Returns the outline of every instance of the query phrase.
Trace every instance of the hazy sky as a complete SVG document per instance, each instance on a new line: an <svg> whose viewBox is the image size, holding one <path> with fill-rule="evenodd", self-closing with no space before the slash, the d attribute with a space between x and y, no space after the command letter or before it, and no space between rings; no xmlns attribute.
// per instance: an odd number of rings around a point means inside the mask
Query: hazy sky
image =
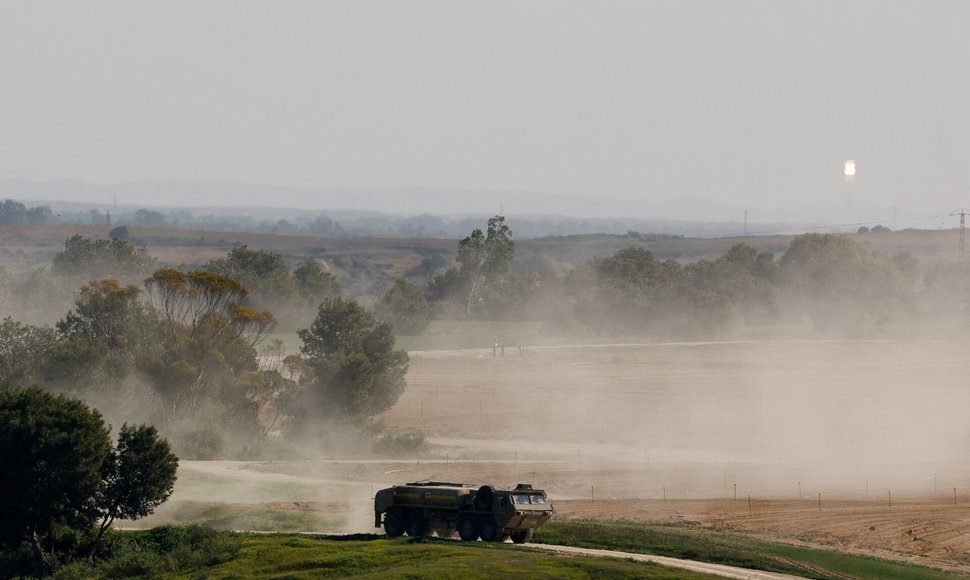
<svg viewBox="0 0 970 580"><path fill-rule="evenodd" d="M499 2L315 2L17 2L0 0L0 177L35 179L74 178L101 183L148 179L205 179L289 185L380 187L412 186L587 193L623 198L663 199L690 193L726 202L780 206L843 204L846 194L841 162L854 157L860 171L852 192L856 203L933 210L970 205L970 2L776 2Z"/></svg>

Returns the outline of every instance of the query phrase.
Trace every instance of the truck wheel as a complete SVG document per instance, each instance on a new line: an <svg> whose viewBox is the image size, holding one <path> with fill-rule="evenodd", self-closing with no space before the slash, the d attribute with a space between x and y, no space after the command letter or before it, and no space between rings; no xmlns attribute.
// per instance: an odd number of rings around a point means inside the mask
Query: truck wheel
<svg viewBox="0 0 970 580"><path fill-rule="evenodd" d="M494 494L494 488L489 485L482 485L475 495L474 502L475 509L479 511L491 511Z"/></svg>
<svg viewBox="0 0 970 580"><path fill-rule="evenodd" d="M480 525L480 532L482 540L488 542L493 542L501 540L501 531L492 518L484 518Z"/></svg>
<svg viewBox="0 0 970 580"><path fill-rule="evenodd" d="M404 532L404 523L402 515L399 511L393 510L386 513L384 517L384 526L385 532L388 537L400 537Z"/></svg>
<svg viewBox="0 0 970 580"><path fill-rule="evenodd" d="M410 537L421 537L426 534L428 527L427 523L420 514L412 514L405 520L405 530Z"/></svg>
<svg viewBox="0 0 970 580"><path fill-rule="evenodd" d="M527 543L531 541L533 537L533 531L530 527L530 529L519 530L511 534L512 541L516 544L522 544Z"/></svg>
<svg viewBox="0 0 970 580"><path fill-rule="evenodd" d="M479 535L478 527L474 518L468 516L464 516L459 519L457 526L459 536L462 541L474 541L478 539Z"/></svg>

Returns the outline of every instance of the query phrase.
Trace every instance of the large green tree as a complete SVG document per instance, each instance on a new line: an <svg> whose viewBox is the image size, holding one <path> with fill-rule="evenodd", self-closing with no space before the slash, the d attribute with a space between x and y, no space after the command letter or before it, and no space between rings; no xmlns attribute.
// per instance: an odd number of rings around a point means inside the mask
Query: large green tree
<svg viewBox="0 0 970 580"><path fill-rule="evenodd" d="M50 394L38 388L20 389L0 385L0 457L4 458L0 474L0 546L7 550L18 550L22 544L28 544L41 571L46 572L56 563L72 530L88 530L98 514L95 499L102 483L102 468L111 448L108 430L98 412L90 409L80 401Z"/></svg>
<svg viewBox="0 0 970 580"><path fill-rule="evenodd" d="M891 257L871 250L849 236L826 234L804 234L794 238L779 263L778 276L786 301L787 312L792 319L808 318L819 330L859 333L884 324L908 310L913 296L906 277Z"/></svg>
<svg viewBox="0 0 970 580"><path fill-rule="evenodd" d="M112 449L109 431L100 414L79 400L54 395L35 387L21 389L0 384L0 455L5 461L0 473L0 550L13 554L27 546L33 556L33 565L14 570L0 569L0 576L46 575L59 563L81 548L93 532L94 539L86 552L93 555L102 536L116 518L137 519L149 515L170 496L175 481L178 459L153 427L124 425L121 429L116 446ZM95 523L100 517L101 521L95 531Z"/></svg>
<svg viewBox="0 0 970 580"><path fill-rule="evenodd" d="M403 392L409 359L406 351L394 349L394 337L391 325L379 319L356 302L333 298L321 304L316 318L309 328L300 331L303 357L312 373L303 380L302 387L285 406L285 410L292 418L290 432L307 432L318 419L360 425L393 406Z"/></svg>
<svg viewBox="0 0 970 580"><path fill-rule="evenodd" d="M667 268L650 252L637 245L619 250L613 256L594 260L575 271L567 281L567 287L575 299L575 312L578 320L590 329L629 332L643 332L655 326L657 317L662 313L662 305L670 296L674 287L673 280Z"/></svg>
<svg viewBox="0 0 970 580"><path fill-rule="evenodd" d="M497 215L488 220L485 234L479 229L473 230L470 235L460 241L456 259L460 265L459 275L466 294L466 317L471 318L476 304L482 297L482 292L488 285L509 272L514 256L514 243L511 229L506 225L504 216Z"/></svg>
<svg viewBox="0 0 970 580"><path fill-rule="evenodd" d="M224 426L249 426L255 429L255 403L247 396L244 380L247 374L258 371L254 345L275 325L275 317L268 311L258 311L244 305L248 290L234 279L207 271L182 272L174 269L161 269L145 282L153 310L160 316L161 339L140 353L137 362L138 368L148 377L159 404L158 422L168 428L178 423L193 426L204 408L210 416L217 417Z"/></svg>
<svg viewBox="0 0 970 580"><path fill-rule="evenodd" d="M304 302L311 303L315 309L325 299L339 296L341 291L340 284L334 275L321 267L320 263L315 260L307 260L293 272L293 280L300 296Z"/></svg>
<svg viewBox="0 0 970 580"><path fill-rule="evenodd" d="M203 269L238 281L251 293L257 304L278 304L292 298L295 290L295 285L283 257L278 253L266 250L251 250L245 244L230 251L226 258L212 261L206 265Z"/></svg>
<svg viewBox="0 0 970 580"><path fill-rule="evenodd" d="M56 275L97 277L135 275L142 275L156 266L157 262L144 248L136 248L126 241L118 238L107 240L95 240L76 234L65 242L65 249L54 256L52 270Z"/></svg>
<svg viewBox="0 0 970 580"><path fill-rule="evenodd" d="M402 278L395 280L393 286L385 293L377 307L378 313L392 323L396 334L420 334L427 328L430 321L430 308L423 291Z"/></svg>

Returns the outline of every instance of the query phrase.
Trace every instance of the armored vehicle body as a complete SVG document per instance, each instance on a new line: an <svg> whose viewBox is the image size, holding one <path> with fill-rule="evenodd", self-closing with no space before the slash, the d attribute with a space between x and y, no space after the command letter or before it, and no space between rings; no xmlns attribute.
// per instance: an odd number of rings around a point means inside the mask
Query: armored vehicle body
<svg viewBox="0 0 970 580"><path fill-rule="evenodd" d="M529 484L517 484L513 490L498 489L490 485L473 486L469 484L438 482L415 482L380 490L375 496L375 527L383 526L388 536L396 537L406 533L414 538L435 532L441 537L450 537L457 533L463 541L473 541L480 538L486 541L503 541L509 538L516 543L524 543L531 540L534 529L544 525L552 516L553 508L543 490L535 489Z"/></svg>

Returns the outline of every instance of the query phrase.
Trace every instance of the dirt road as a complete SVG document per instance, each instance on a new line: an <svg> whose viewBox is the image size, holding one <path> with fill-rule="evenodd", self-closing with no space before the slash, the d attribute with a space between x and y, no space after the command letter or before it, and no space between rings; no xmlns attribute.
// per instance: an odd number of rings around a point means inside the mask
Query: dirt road
<svg viewBox="0 0 970 580"><path fill-rule="evenodd" d="M764 580L788 580L798 578L794 576L748 569L724 565L693 561L674 558L608 550L592 549L542 544L529 544L528 548L564 554L598 557L610 557L641 562L647 562L690 571L737 579Z"/></svg>

